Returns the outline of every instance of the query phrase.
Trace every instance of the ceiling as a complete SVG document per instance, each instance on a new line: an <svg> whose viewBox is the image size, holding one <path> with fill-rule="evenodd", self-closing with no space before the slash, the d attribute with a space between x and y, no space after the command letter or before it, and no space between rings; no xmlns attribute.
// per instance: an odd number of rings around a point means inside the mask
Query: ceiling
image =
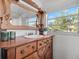
<svg viewBox="0 0 79 59"><path fill-rule="evenodd" d="M62 10L73 7L78 6L79 6L79 0L40 0L41 3L43 7L46 11L48 13L57 11Z"/></svg>
<svg viewBox="0 0 79 59"><path fill-rule="evenodd" d="M40 3L42 8L48 13L54 12L57 11L62 10L73 7L78 6L79 6L79 0L39 0ZM28 17L29 18L35 16L36 13L35 12L31 12L31 10L27 10L25 11L21 8L19 6L12 4L11 7L12 17L16 18L21 17ZM36 1L37 3L39 2L37 1ZM28 9L28 8L27 7L27 9Z"/></svg>

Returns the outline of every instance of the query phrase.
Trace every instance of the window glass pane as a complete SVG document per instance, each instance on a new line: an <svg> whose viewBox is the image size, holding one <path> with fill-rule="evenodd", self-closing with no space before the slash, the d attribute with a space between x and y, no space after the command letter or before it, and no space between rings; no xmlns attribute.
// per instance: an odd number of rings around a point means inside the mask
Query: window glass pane
<svg viewBox="0 0 79 59"><path fill-rule="evenodd" d="M78 15L78 7L74 7L76 8L72 8L65 10L61 11L52 13L50 14L48 14L48 29L51 30L61 31L68 32L77 32L78 30L77 29Z"/></svg>
<svg viewBox="0 0 79 59"><path fill-rule="evenodd" d="M31 26L35 27L36 25L35 26L36 22L36 17L32 17L34 18L30 18L29 21L29 26Z"/></svg>

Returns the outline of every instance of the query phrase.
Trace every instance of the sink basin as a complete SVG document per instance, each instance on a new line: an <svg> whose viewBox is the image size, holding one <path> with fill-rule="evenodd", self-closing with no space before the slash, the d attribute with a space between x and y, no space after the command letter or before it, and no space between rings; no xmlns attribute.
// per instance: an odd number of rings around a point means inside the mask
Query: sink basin
<svg viewBox="0 0 79 59"><path fill-rule="evenodd" d="M23 37L30 38L40 38L44 36L42 35L26 35Z"/></svg>

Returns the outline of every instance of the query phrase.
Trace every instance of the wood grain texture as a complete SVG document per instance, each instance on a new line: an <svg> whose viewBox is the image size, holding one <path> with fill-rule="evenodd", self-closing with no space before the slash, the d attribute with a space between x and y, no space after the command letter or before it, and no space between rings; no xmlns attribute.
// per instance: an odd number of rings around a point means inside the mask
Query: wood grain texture
<svg viewBox="0 0 79 59"><path fill-rule="evenodd" d="M16 48L11 48L7 50L7 59L15 59L16 55Z"/></svg>
<svg viewBox="0 0 79 59"><path fill-rule="evenodd" d="M36 39L30 38L21 37L17 37L15 41L14 40L7 42L0 42L0 47L2 48L6 48L7 50L7 58L10 59L52 59L52 44L51 40L52 42L51 36L42 36L44 37L40 37ZM41 43L43 44L40 44Z"/></svg>
<svg viewBox="0 0 79 59"><path fill-rule="evenodd" d="M6 48L15 47L26 44L32 42L39 40L37 41L39 41L46 38L47 38L51 37L49 36L45 35L47 36L44 35L44 36L40 38L41 37L34 39L36 38L27 38L23 36L18 37L17 36L15 40L13 40L6 42L0 42L0 48Z"/></svg>
<svg viewBox="0 0 79 59"><path fill-rule="evenodd" d="M36 51L36 42L32 42L32 43L27 44L16 48L16 59L19 59L24 57L30 54L35 51Z"/></svg>

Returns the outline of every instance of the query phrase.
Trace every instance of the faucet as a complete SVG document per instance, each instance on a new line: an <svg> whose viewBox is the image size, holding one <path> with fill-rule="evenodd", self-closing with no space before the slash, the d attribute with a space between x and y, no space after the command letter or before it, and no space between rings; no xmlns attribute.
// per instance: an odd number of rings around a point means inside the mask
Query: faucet
<svg viewBox="0 0 79 59"><path fill-rule="evenodd" d="M28 33L28 35L33 35L32 31L31 33Z"/></svg>

